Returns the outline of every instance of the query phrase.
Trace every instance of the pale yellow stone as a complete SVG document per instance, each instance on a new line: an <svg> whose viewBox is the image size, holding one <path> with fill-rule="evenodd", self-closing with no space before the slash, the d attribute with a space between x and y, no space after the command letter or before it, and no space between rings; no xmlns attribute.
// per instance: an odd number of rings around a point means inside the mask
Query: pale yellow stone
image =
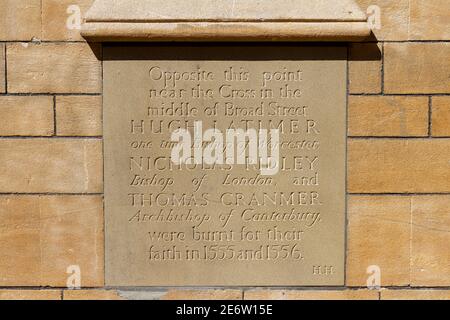
<svg viewBox="0 0 450 320"><path fill-rule="evenodd" d="M41 220L40 227L41 233L40 240L42 265L41 269L42 277L41 281L43 285L63 287L67 285L67 268L73 265L79 267L81 272L81 287L91 287L102 286L104 282L104 238L103 217L103 201L101 196L56 196L52 197L41 197L40 202Z"/></svg>
<svg viewBox="0 0 450 320"><path fill-rule="evenodd" d="M399 290L391 290L383 289L381 292L381 300L450 300L450 290L443 290L429 289L425 290L421 289L411 290L407 290L403 289Z"/></svg>
<svg viewBox="0 0 450 320"><path fill-rule="evenodd" d="M271 42L282 41L305 42L332 41L363 41L371 34L366 22L291 22L286 22L187 22L183 23L175 22L161 23L157 22L147 23L89 23L84 25L81 34L91 42L99 42L122 41L128 42L167 41L251 41L267 41Z"/></svg>
<svg viewBox="0 0 450 320"><path fill-rule="evenodd" d="M4 93L6 91L5 76L6 78L5 69L5 46L4 44L0 44L0 93Z"/></svg>
<svg viewBox="0 0 450 320"><path fill-rule="evenodd" d="M369 25L372 26L372 30L375 39L379 41L392 40L408 40L409 8L409 0L354 0L360 7L362 11L366 13L368 17Z"/></svg>
<svg viewBox="0 0 450 320"><path fill-rule="evenodd" d="M36 290L11 290L0 290L0 300L61 300L61 290L40 290L42 289Z"/></svg>
<svg viewBox="0 0 450 320"><path fill-rule="evenodd" d="M349 72L349 89L350 93L381 93L381 80L382 46L377 44L369 43L364 44L356 43L350 45Z"/></svg>
<svg viewBox="0 0 450 320"><path fill-rule="evenodd" d="M239 1L231 2L227 0L173 0L169 2L164 0L114 0L114 5L111 5L111 0L96 0L86 17L87 21L159 21L157 22L174 20L181 21L264 21L270 20L283 21L295 20L300 21L310 20L327 21L364 21L366 17L353 0L341 0L331 2L327 0L305 0Z"/></svg>
<svg viewBox="0 0 450 320"><path fill-rule="evenodd" d="M94 1L95 0L42 0L42 40L61 41L80 41L85 40L80 36L81 23L87 10L88 10Z"/></svg>
<svg viewBox="0 0 450 320"><path fill-rule="evenodd" d="M350 139L348 143L348 192L353 193L435 193L450 192L450 139L371 139L367 140L357 139Z"/></svg>
<svg viewBox="0 0 450 320"><path fill-rule="evenodd" d="M82 29L82 35L92 41L156 41L163 40L182 41L207 40L211 41L252 40L262 40L277 41L281 40L304 41L362 40L371 34L366 22L366 16L352 0L329 1L324 0L241 1L215 0L197 0L193 1L175 0L169 2L162 0L115 0L113 6L109 0L96 0L93 6L86 14L86 21Z"/></svg>
<svg viewBox="0 0 450 320"><path fill-rule="evenodd" d="M440 137L450 137L450 96L436 96L432 98L432 118L431 131L433 136Z"/></svg>
<svg viewBox="0 0 450 320"><path fill-rule="evenodd" d="M161 297L161 300L238 300L242 299L242 290L234 290L230 289L222 290L180 290L174 289L170 290Z"/></svg>
<svg viewBox="0 0 450 320"><path fill-rule="evenodd" d="M360 7L368 16L369 22L376 22L375 26L372 30L376 39L379 41L391 40L389 41L414 40L448 40L450 35L449 26L450 7L447 0L435 0L431 1L427 0L355 0Z"/></svg>
<svg viewBox="0 0 450 320"><path fill-rule="evenodd" d="M367 271L369 266L379 266L381 273L381 286L400 286L409 284L410 265L410 240L411 198L407 196L350 196L348 202L348 224L347 235L348 239L347 260L347 286L366 286L370 275Z"/></svg>
<svg viewBox="0 0 450 320"><path fill-rule="evenodd" d="M53 97L47 96L0 96L0 136L49 136L54 134L54 122Z"/></svg>
<svg viewBox="0 0 450 320"><path fill-rule="evenodd" d="M450 286L450 196L446 195L437 195L433 196L417 196L412 198L412 235L411 284L414 286L425 286L429 287L442 286Z"/></svg>
<svg viewBox="0 0 450 320"><path fill-rule="evenodd" d="M101 90L101 65L94 53L99 51L97 46L91 47L87 44L81 43L43 43L39 44L21 43L12 43L7 45L7 52L8 92L13 93L99 93Z"/></svg>
<svg viewBox="0 0 450 320"><path fill-rule="evenodd" d="M40 223L39 200L39 196L0 196L0 286L40 286L40 264L41 260L40 253Z"/></svg>
<svg viewBox="0 0 450 320"><path fill-rule="evenodd" d="M450 40L450 4L448 0L411 0L410 5L409 40Z"/></svg>
<svg viewBox="0 0 450 320"><path fill-rule="evenodd" d="M428 97L385 96L349 96L348 120L348 134L351 136L428 136L428 114L429 110L428 103Z"/></svg>
<svg viewBox="0 0 450 320"><path fill-rule="evenodd" d="M172 289L165 292L158 292L142 290L138 291L128 291L106 290L99 289L89 290L85 290L64 290L64 300L126 300L124 299L139 300L157 299L164 300L238 300L242 299L243 294L241 290L227 289L222 290L218 289L194 289L190 290L186 289Z"/></svg>
<svg viewBox="0 0 450 320"><path fill-rule="evenodd" d="M35 38L39 39L41 35L41 0L2 0L0 3L0 41L16 41L20 40L27 41L31 40Z"/></svg>
<svg viewBox="0 0 450 320"><path fill-rule="evenodd" d="M91 290L63 290L63 300L125 300L120 296L116 290L108 290L95 289Z"/></svg>
<svg viewBox="0 0 450 320"><path fill-rule="evenodd" d="M57 135L66 136L100 136L102 133L102 100L101 96L58 96L56 99L56 125Z"/></svg>
<svg viewBox="0 0 450 320"><path fill-rule="evenodd" d="M66 270L70 266L79 266L81 273L81 286L89 287L102 286L104 277L103 256L103 204L101 196L68 196L2 195L0 199L0 286L41 286L66 287L69 275Z"/></svg>
<svg viewBox="0 0 450 320"><path fill-rule="evenodd" d="M362 290L264 290L249 290L244 292L244 299L247 300L378 300L378 291Z"/></svg>
<svg viewBox="0 0 450 320"><path fill-rule="evenodd" d="M384 73L385 89L385 93L410 94L423 94L450 93L450 58L450 43L445 42L439 43L386 43L384 48L385 52Z"/></svg>
<svg viewBox="0 0 450 320"><path fill-rule="evenodd" d="M97 193L102 192L102 145L101 140L93 139L0 139L0 192L18 192L37 193L52 192L75 193Z"/></svg>

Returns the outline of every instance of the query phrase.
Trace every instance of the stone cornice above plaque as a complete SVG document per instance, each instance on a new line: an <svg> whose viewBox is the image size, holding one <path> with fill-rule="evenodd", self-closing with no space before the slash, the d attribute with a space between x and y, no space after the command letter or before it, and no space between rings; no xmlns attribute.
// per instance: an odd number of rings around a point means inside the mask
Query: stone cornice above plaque
<svg viewBox="0 0 450 320"><path fill-rule="evenodd" d="M366 39L370 34L366 16L352 0L96 0L86 15L81 34L90 41L352 41Z"/></svg>

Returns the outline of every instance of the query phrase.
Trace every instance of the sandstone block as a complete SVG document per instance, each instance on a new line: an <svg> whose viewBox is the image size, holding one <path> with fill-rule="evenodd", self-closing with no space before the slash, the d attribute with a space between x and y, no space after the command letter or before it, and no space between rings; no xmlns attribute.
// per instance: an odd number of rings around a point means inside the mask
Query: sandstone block
<svg viewBox="0 0 450 320"><path fill-rule="evenodd" d="M428 97L386 96L349 96L349 114L348 135L353 136L428 136Z"/></svg>
<svg viewBox="0 0 450 320"><path fill-rule="evenodd" d="M48 96L0 96L0 136L53 136L54 130L53 97Z"/></svg>
<svg viewBox="0 0 450 320"><path fill-rule="evenodd" d="M450 43L444 42L439 43L385 43L385 60L384 64L385 72L385 93L410 94L427 94L450 93L450 58Z"/></svg>
<svg viewBox="0 0 450 320"><path fill-rule="evenodd" d="M7 47L8 92L13 93L98 93L101 89L101 65L95 54L100 49L96 44L91 47L87 44L81 43L43 43L39 44L21 43L10 43Z"/></svg>
<svg viewBox="0 0 450 320"><path fill-rule="evenodd" d="M411 198L407 196L350 196L348 204L348 221L347 282L347 286L367 286L367 280L372 273L368 273L369 266L376 266L380 269L381 286L403 286L409 284L410 262L410 240Z"/></svg>
<svg viewBox="0 0 450 320"><path fill-rule="evenodd" d="M100 140L94 139L4 139L0 140L0 192L10 192L43 193L48 192L71 193L97 193L102 192L102 144Z"/></svg>
<svg viewBox="0 0 450 320"><path fill-rule="evenodd" d="M360 290L250 290L244 292L244 299L247 300L378 300L378 291Z"/></svg>
<svg viewBox="0 0 450 320"><path fill-rule="evenodd" d="M34 38L40 39L41 33L41 0L2 0L0 3L0 23L0 41L28 41Z"/></svg>
<svg viewBox="0 0 450 320"><path fill-rule="evenodd" d="M450 137L450 97L446 96L437 96L432 98L432 117L431 132L433 136L438 137Z"/></svg>
<svg viewBox="0 0 450 320"><path fill-rule="evenodd" d="M63 136L100 136L102 133L102 100L101 96L58 96L56 99L56 124L57 134Z"/></svg>
<svg viewBox="0 0 450 320"><path fill-rule="evenodd" d="M450 238L450 196L442 195L436 195L434 196L417 196L412 198L412 218L411 283L414 286L425 286L429 287L440 286L450 286L450 252L449 248Z"/></svg>
<svg viewBox="0 0 450 320"><path fill-rule="evenodd" d="M350 139L348 145L348 189L350 193L437 193L450 192L450 139Z"/></svg>

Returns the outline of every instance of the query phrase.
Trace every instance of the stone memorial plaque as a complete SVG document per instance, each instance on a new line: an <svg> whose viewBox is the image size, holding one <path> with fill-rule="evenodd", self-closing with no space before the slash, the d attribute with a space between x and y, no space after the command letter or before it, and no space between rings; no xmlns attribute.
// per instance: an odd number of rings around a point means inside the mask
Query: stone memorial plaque
<svg viewBox="0 0 450 320"><path fill-rule="evenodd" d="M106 284L112 286L191 286L344 285L346 134L346 47L286 45L268 46L206 45L156 45L104 46L104 116Z"/></svg>

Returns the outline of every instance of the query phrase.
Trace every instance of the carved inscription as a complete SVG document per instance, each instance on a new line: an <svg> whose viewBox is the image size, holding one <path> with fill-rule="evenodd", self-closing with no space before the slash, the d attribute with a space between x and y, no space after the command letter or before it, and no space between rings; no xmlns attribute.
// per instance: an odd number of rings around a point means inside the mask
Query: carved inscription
<svg viewBox="0 0 450 320"><path fill-rule="evenodd" d="M151 47L107 47L104 78L106 269L107 285L298 285L343 284L344 264L346 71L345 49L337 47Z"/></svg>

